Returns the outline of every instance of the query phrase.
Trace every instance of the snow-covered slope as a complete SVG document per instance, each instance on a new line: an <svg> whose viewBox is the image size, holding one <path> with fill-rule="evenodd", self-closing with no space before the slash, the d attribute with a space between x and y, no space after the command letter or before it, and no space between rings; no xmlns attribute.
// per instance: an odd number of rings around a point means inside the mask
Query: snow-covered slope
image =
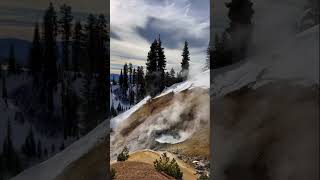
<svg viewBox="0 0 320 180"><path fill-rule="evenodd" d="M31 168L24 171L12 179L13 180L51 180L57 177L61 173L62 173L65 168L73 162L77 160L93 148L106 137L109 135L108 128L109 119L107 119L85 136L69 146L64 150L48 160ZM103 157L103 155L100 156Z"/></svg>
<svg viewBox="0 0 320 180"><path fill-rule="evenodd" d="M111 134L110 145L110 159L114 159L116 154L126 145L129 149L131 151L146 149L157 149L157 146L161 144L174 144L183 142L190 138L193 134L203 127L204 123L208 128L209 118L209 96L208 92L210 84L210 70L202 72L186 81L174 85L166 89L159 95L153 98L148 97L129 110L111 120L113 131Z"/></svg>
<svg viewBox="0 0 320 180"><path fill-rule="evenodd" d="M207 71L201 72L188 80L180 83L175 84L168 88L163 91L160 95L156 96L156 98L157 98L172 92L175 93L180 92L187 89L192 89L198 87L206 89L209 89L210 87L210 70L205 70Z"/></svg>
<svg viewBox="0 0 320 180"><path fill-rule="evenodd" d="M296 84L307 86L319 83L319 25L316 26L296 35L296 37L279 43L273 48L260 54L250 56L245 60L234 65L219 69L213 71L211 79L211 94L215 96L222 96L237 89L249 84L252 84L254 88L258 87L269 82L280 81L290 81Z"/></svg>
<svg viewBox="0 0 320 180"><path fill-rule="evenodd" d="M108 119L106 120L88 134L69 146L64 150L43 163L37 165L24 171L11 180L23 180L27 179L40 180L51 180L55 178L61 174L66 168L66 167L80 158L92 149L100 142L109 135L108 124L110 122L111 127L116 128L118 124L122 124L126 119L140 108L150 100L149 95L140 102L127 111L119 115L111 120ZM179 84L169 88L160 95L159 97L171 92L180 92L186 89L191 89L197 87L209 88L209 71L206 71L188 81ZM104 156L103 154L100 156Z"/></svg>

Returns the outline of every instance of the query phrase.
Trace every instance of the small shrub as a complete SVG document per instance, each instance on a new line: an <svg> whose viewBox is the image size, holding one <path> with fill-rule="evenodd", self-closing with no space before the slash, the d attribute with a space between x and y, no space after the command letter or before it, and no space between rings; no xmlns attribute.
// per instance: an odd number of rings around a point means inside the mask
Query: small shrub
<svg viewBox="0 0 320 180"><path fill-rule="evenodd" d="M157 171L166 173L167 174L177 179L182 179L183 173L182 173L178 164L174 158L170 161L170 159L167 155L166 153L163 153L160 158L158 161L158 159L154 161L154 166Z"/></svg>
<svg viewBox="0 0 320 180"><path fill-rule="evenodd" d="M116 173L115 169L113 168L112 167L110 172L111 174L111 179L115 179Z"/></svg>
<svg viewBox="0 0 320 180"><path fill-rule="evenodd" d="M203 174L201 174L199 178L198 176L198 180L209 180L209 177L207 175Z"/></svg>
<svg viewBox="0 0 320 180"><path fill-rule="evenodd" d="M117 161L126 161L129 157L129 151L127 147L125 146L121 153L117 156Z"/></svg>

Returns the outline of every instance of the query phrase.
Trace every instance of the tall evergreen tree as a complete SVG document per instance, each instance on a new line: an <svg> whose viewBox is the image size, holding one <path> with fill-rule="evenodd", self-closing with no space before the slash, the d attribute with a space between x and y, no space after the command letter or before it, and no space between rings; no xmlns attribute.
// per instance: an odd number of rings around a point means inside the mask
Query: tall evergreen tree
<svg viewBox="0 0 320 180"><path fill-rule="evenodd" d="M95 71L95 69L97 57L96 50L97 52L97 42L98 44L97 35L97 17L90 13L87 19L87 23L85 27L86 45L88 58L89 64L88 63L90 73L94 73Z"/></svg>
<svg viewBox="0 0 320 180"><path fill-rule="evenodd" d="M64 69L67 70L69 70L69 66L70 62L69 63L70 51L69 52L70 45L70 41L72 29L72 22L73 18L72 13L72 7L65 4L63 4L60 8L60 18L58 22L60 26L59 31L62 35L62 42L63 46L62 49Z"/></svg>
<svg viewBox="0 0 320 180"><path fill-rule="evenodd" d="M118 114L123 111L121 104L122 103L118 103L117 110Z"/></svg>
<svg viewBox="0 0 320 180"><path fill-rule="evenodd" d="M129 83L132 84L133 74L133 67L132 63L129 63L128 69L129 73Z"/></svg>
<svg viewBox="0 0 320 180"><path fill-rule="evenodd" d="M7 131L6 136L3 143L3 150L2 154L4 159L3 159L6 170L12 175L15 175L21 171L21 164L20 159L17 153L14 148L12 141L12 137L11 126L10 122L8 119L7 127Z"/></svg>
<svg viewBox="0 0 320 180"><path fill-rule="evenodd" d="M169 80L170 78L169 83L170 81L170 86L176 83L176 79L175 74L176 74L174 69L172 67L169 74Z"/></svg>
<svg viewBox="0 0 320 180"><path fill-rule="evenodd" d="M144 74L143 66L141 66L137 68L137 101L138 101L142 100L145 97L146 93L145 79Z"/></svg>
<svg viewBox="0 0 320 180"><path fill-rule="evenodd" d="M133 76L132 79L132 84L134 84L135 86L136 82L137 77L135 76L137 76L136 71L136 70L134 67L132 75Z"/></svg>
<svg viewBox="0 0 320 180"><path fill-rule="evenodd" d="M128 72L128 65L126 62L123 68L123 95L125 99L127 96L127 94L126 94L129 87L129 86L128 82L129 84L128 77L129 79Z"/></svg>
<svg viewBox="0 0 320 180"><path fill-rule="evenodd" d="M119 85L122 90L123 87L123 76L122 69L121 69L119 77Z"/></svg>
<svg viewBox="0 0 320 180"><path fill-rule="evenodd" d="M231 0L231 2L227 3L226 2L226 7L229 8L228 16L230 20L230 25L226 30L227 33L230 34L231 40L232 42L230 43L233 56L233 61L238 61L242 59L246 56L247 52L248 46L250 42L252 30L252 17L254 13L253 7L253 3L249 0Z"/></svg>
<svg viewBox="0 0 320 180"><path fill-rule="evenodd" d="M186 40L185 42L182 55L182 59L181 66L182 70L181 70L180 74L183 80L186 80L188 78L189 72L189 65L190 57L189 57L190 55L188 46L188 42Z"/></svg>
<svg viewBox="0 0 320 180"><path fill-rule="evenodd" d="M84 76L83 82L83 86L81 90L82 102L82 118L80 124L81 124L81 128L80 131L81 135L84 135L95 127L95 120L94 122L95 116L95 110L94 97L92 87L92 76L90 73L86 73Z"/></svg>
<svg viewBox="0 0 320 180"><path fill-rule="evenodd" d="M113 117L117 116L117 112L115 108L114 109L114 105L113 102L110 109L111 113L110 111L112 117Z"/></svg>
<svg viewBox="0 0 320 180"><path fill-rule="evenodd" d="M74 137L78 135L78 102L79 104L78 98L76 94L72 88L70 84L71 84L70 79L67 79L68 83L64 83L64 82L61 84L65 84L62 89L62 115L64 122L64 138L70 137Z"/></svg>
<svg viewBox="0 0 320 180"><path fill-rule="evenodd" d="M44 67L44 75L43 75L45 82L47 93L47 102L48 108L51 112L53 109L53 92L57 82L58 78L57 64L58 54L56 40L57 35L58 31L57 18L56 12L54 8L52 3L50 3L49 7L45 12L45 13L43 21L43 30L44 52L44 60L45 58Z"/></svg>
<svg viewBox="0 0 320 180"><path fill-rule="evenodd" d="M212 51L212 58L210 55L211 61L211 65L213 69L219 68L224 66L232 64L232 57L233 53L231 49L228 46L226 33L223 33L222 37L220 38L216 33L215 38L215 46L213 50Z"/></svg>
<svg viewBox="0 0 320 180"><path fill-rule="evenodd" d="M158 74L160 81L159 88L159 92L161 92L165 87L165 78L166 62L166 58L164 52L164 48L162 47L162 43L159 35L157 43L157 68Z"/></svg>
<svg viewBox="0 0 320 180"><path fill-rule="evenodd" d="M16 64L15 53L14 46L12 45L10 45L9 55L8 62L8 72L11 73L16 73Z"/></svg>
<svg viewBox="0 0 320 180"><path fill-rule="evenodd" d="M211 49L213 49L209 46L211 45L209 44L207 49L206 52L206 60L204 70L212 69L211 68L211 62L210 64L211 58L210 60L211 55L210 55L212 51Z"/></svg>
<svg viewBox="0 0 320 180"><path fill-rule="evenodd" d="M33 158L37 156L37 149L36 142L34 138L34 134L32 128L30 128L27 136L25 140L25 142L22 147L22 152L29 158Z"/></svg>
<svg viewBox="0 0 320 180"><path fill-rule="evenodd" d="M34 83L35 85L39 85L40 75L39 73L41 72L42 64L42 58L43 60L42 53L42 49L40 39L40 37L39 26L37 22L35 25L33 40L30 50L29 57L29 68L30 72L33 77Z"/></svg>
<svg viewBox="0 0 320 180"><path fill-rule="evenodd" d="M109 72L110 70L108 65L109 59L107 48L107 42L109 38L107 23L107 22L104 15L100 14L98 17L97 21L98 41L98 49L97 54L98 56L96 64L97 64L96 71L97 75L95 88L96 100L96 108L97 112L96 112L98 123L101 122L108 116L110 107L107 104L110 95L109 91L110 79Z"/></svg>
<svg viewBox="0 0 320 180"><path fill-rule="evenodd" d="M81 58L84 53L83 54L84 46L84 35L82 26L80 21L77 21L75 24L73 33L72 50L72 64L74 73L79 71L79 67L81 60Z"/></svg>
<svg viewBox="0 0 320 180"><path fill-rule="evenodd" d="M2 81L2 98L6 101L8 97L7 89L6 84L6 78L7 77L3 76Z"/></svg>
<svg viewBox="0 0 320 180"><path fill-rule="evenodd" d="M158 77L159 77L157 72L158 68L157 64L158 58L157 47L158 49L158 44L157 40L154 40L150 47L150 52L149 50L146 64L146 86L148 93L152 96L153 96L159 92L159 86L158 81L159 81Z"/></svg>

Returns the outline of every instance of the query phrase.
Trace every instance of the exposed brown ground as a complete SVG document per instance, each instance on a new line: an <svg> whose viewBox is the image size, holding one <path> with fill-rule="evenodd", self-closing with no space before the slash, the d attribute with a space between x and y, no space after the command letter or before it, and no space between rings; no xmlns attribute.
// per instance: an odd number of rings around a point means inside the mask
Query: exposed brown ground
<svg viewBox="0 0 320 180"><path fill-rule="evenodd" d="M116 170L116 175L115 179L118 180L170 180L175 179L171 177L159 172L154 169L153 165L147 163L131 161L128 161L124 162L118 162L111 166Z"/></svg>
<svg viewBox="0 0 320 180"><path fill-rule="evenodd" d="M146 176L149 180L153 180L152 176L150 176L150 178L148 173L150 169L146 169L133 166L138 166L140 165L136 163L144 163L150 165L153 170L156 171L154 168L153 162L157 159L161 158L160 157L161 152L157 152L146 150L141 150L143 151L138 151L131 154L129 158L124 164L129 163L130 167L134 168L138 171L140 171L136 174L140 177L140 174L147 174ZM176 159L182 172L183 172L183 180L193 180L197 179L196 172L194 168L175 157L173 154L167 152L167 154L171 159L174 158ZM130 172L123 172L121 169L121 177L126 175L132 177L134 179L141 179L139 178L131 175ZM113 162L111 166L113 167L118 164L120 162ZM115 178L118 179L118 178L119 177Z"/></svg>
<svg viewBox="0 0 320 180"><path fill-rule="evenodd" d="M169 93L165 95L158 98L153 99L139 109L131 115L128 119L126 124L121 130L120 134L123 136L127 136L137 127L144 122L147 118L160 112L171 105L177 100L181 102L190 103L195 107L202 103L207 101L208 105L210 102L210 98L208 94L208 90L207 90L200 88L195 88L191 90L185 90L181 92L176 94L172 93Z"/></svg>
<svg viewBox="0 0 320 180"><path fill-rule="evenodd" d="M132 114L128 119L126 124L128 124L127 126L122 129L120 133L122 136L126 136L131 133L134 129L144 122L146 118L152 114L155 114L161 111L166 107L172 104L173 103L172 98L173 100L174 94L172 93L168 93L170 94L165 95L160 98L152 99L154 100L150 101L145 105Z"/></svg>
<svg viewBox="0 0 320 180"><path fill-rule="evenodd" d="M226 180L243 179L249 180L253 179L266 180L272 179L279 180L285 179L296 180L306 179L311 180L319 179L319 144L314 142L319 142L319 86L311 87L306 87L288 83L289 82L278 82L268 84L254 90L246 87L228 94L224 97L214 99L214 105L211 110L214 118L214 132L213 146L215 147L213 157L213 178Z"/></svg>
<svg viewBox="0 0 320 180"><path fill-rule="evenodd" d="M177 144L167 145L167 147L165 147L165 149L172 152L173 151L179 150L179 153L190 157L201 157L205 159L210 159L210 129L209 125L205 128L201 129L193 134L193 136L185 141Z"/></svg>
<svg viewBox="0 0 320 180"><path fill-rule="evenodd" d="M97 145L90 151L79 159L68 166L55 180L104 180L108 179L107 174L109 165L107 159L109 159L105 156L109 155L108 151L108 146L106 146L110 143L106 140Z"/></svg>

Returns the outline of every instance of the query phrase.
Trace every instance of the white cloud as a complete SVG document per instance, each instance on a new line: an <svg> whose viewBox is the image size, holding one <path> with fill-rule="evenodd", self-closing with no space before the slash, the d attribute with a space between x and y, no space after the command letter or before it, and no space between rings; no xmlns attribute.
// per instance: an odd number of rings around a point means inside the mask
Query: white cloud
<svg viewBox="0 0 320 180"><path fill-rule="evenodd" d="M111 64L119 64L119 62L125 62L134 61L134 64L140 65L144 65L151 44L144 38L139 35L136 30L138 26L143 28L147 26L148 18L154 17L170 24L158 24L155 26L159 27L159 32L151 32L156 34L162 31L183 30L182 34L177 33L174 39L178 41L180 47L173 49L165 48L165 53L167 60L167 69L171 69L172 66L178 71L180 67L181 55L185 36L191 37L195 39L203 39L208 41L203 43L203 47L190 47L191 57L191 62L197 64L204 63L206 57L205 52L209 39L209 0L207 0L208 5L208 9L194 8L194 7L190 0L175 0L157 1L143 0L111 0L110 5L111 31L119 36L120 39L111 38ZM111 72L119 72L115 69L111 69ZM203 11L208 11L204 17ZM202 0L197 3L204 3Z"/></svg>

